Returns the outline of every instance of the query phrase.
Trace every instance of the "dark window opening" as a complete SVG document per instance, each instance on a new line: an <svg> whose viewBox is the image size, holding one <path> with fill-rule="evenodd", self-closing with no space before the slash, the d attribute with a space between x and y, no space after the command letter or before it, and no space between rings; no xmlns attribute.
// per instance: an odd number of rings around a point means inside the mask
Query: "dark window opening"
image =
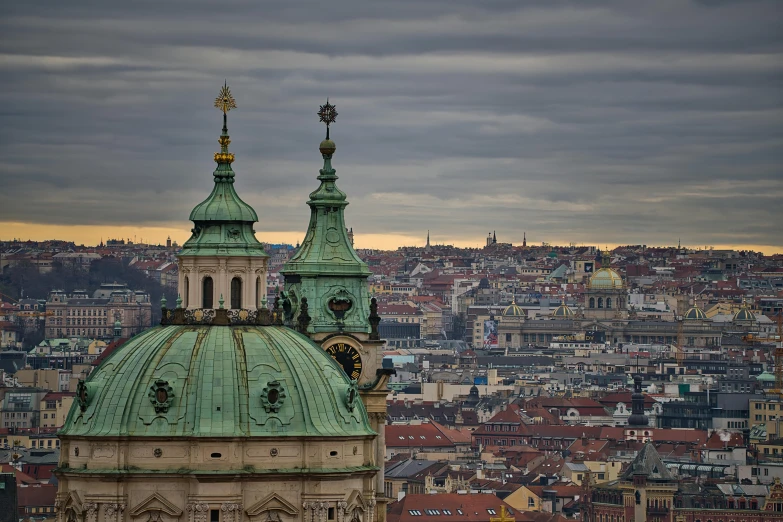
<svg viewBox="0 0 783 522"><path fill-rule="evenodd" d="M203 280L202 291L202 308L214 308L214 288L213 281L211 277L207 277Z"/></svg>
<svg viewBox="0 0 783 522"><path fill-rule="evenodd" d="M234 277L231 281L231 309L238 309L242 308L242 300L241 296L242 290L242 282L240 278Z"/></svg>

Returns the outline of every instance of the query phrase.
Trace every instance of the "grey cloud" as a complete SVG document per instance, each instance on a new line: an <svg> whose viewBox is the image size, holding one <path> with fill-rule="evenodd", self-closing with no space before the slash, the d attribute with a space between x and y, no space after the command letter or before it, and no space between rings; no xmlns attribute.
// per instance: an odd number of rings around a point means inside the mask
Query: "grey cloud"
<svg viewBox="0 0 783 522"><path fill-rule="evenodd" d="M303 230L309 217L305 202L321 163L317 148L323 132L313 114L329 95L341 114L333 132L338 148L334 163L351 203L346 214L357 232L420 235L428 228L440 237L481 237L492 228L518 242L521 229L545 241L549 235L577 242L670 243L679 235L698 243L748 243L780 246L779 211L772 196L783 195L781 92L781 12L774 2L590 2L356 1L267 3L251 1L224 2L218 10L211 1L15 3L2 20L0 108L4 124L0 129L0 221L82 224L177 224L187 228L187 212L210 190L212 163L221 121L209 104L222 80L227 77L241 107L228 118L240 194L260 212L259 231Z"/></svg>

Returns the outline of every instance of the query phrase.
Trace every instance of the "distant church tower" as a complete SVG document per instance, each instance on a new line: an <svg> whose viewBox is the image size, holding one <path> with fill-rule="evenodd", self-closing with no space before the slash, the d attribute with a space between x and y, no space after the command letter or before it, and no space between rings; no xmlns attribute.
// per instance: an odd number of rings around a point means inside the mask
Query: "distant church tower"
<svg viewBox="0 0 783 522"><path fill-rule="evenodd" d="M523 232L523 242L522 246L525 247L527 246L526 241L526 232Z"/></svg>
<svg viewBox="0 0 783 522"><path fill-rule="evenodd" d="M427 234L427 236L425 248L425 252L430 252L431 248L430 237L430 232L428 229Z"/></svg>
<svg viewBox="0 0 783 522"><path fill-rule="evenodd" d="M632 402L632 412L628 419L625 429L625 436L626 440L633 440L641 442L646 442L651 441L651 431L648 425L649 421L644 412L644 396L642 390L643 376L637 373L633 378L634 382L634 390L631 398Z"/></svg>
<svg viewBox="0 0 783 522"><path fill-rule="evenodd" d="M354 250L345 225L344 210L348 203L346 196L336 185L337 174L330 164L337 147L329 136L329 129L337 114L334 106L327 102L320 110L318 115L327 126L326 139L321 142L319 147L324 163L318 177L320 185L311 195L307 203L311 211L309 226L300 248L280 271L285 277L285 298L291 308L287 320L297 323L304 312L310 317L305 333L341 364L350 379L357 381L361 397L367 409L373 429L380 435L373 445L377 463L381 467L385 459L385 444L383 435L386 418L386 401L388 377L393 371L382 371L382 346L377 328L379 321L375 300L370 300L367 279L372 273ZM383 473L379 473L376 489L378 496L384 491ZM307 298L308 307L305 311L299 306L303 298ZM376 513L385 513L385 506L379 506Z"/></svg>

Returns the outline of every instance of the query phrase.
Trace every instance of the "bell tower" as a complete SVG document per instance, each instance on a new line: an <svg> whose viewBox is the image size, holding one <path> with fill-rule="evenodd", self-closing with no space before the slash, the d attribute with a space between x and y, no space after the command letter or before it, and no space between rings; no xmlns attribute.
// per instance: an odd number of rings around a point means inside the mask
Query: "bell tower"
<svg viewBox="0 0 783 522"><path fill-rule="evenodd" d="M355 251L345 225L344 210L348 203L346 194L337 187L337 176L331 162L337 147L330 137L330 125L334 123L337 115L335 107L327 101L318 112L321 123L326 123L326 137L318 146L324 162L317 178L321 185L310 194L308 204L311 213L308 229L299 249L280 271L285 276L285 293L281 296L286 322L303 325L301 330L341 364L349 378L357 382L362 400L366 407L372 427L379 435L375 442L376 465L382 467L385 457L384 427L386 420L386 399L388 378L395 371L382 369L382 344L378 331L379 318L375 299L370 299L367 279L371 272ZM381 499L384 491L383 475L380 472L375 494ZM378 506L377 514L385 513L385 506Z"/></svg>

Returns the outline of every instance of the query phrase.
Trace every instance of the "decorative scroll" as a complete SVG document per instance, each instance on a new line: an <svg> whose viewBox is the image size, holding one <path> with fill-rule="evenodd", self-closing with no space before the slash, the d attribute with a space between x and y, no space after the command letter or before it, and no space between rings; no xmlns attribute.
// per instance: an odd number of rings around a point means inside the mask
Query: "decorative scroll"
<svg viewBox="0 0 783 522"><path fill-rule="evenodd" d="M86 513L86 517L85 522L97 522L98 508L98 504L94 502L86 502L84 505L84 510Z"/></svg>
<svg viewBox="0 0 783 522"><path fill-rule="evenodd" d="M209 505L205 503L196 502L192 502L187 504L186 509L188 516L189 522L207 522L209 511Z"/></svg>
<svg viewBox="0 0 783 522"><path fill-rule="evenodd" d="M242 512L242 504L229 502L222 504L221 509L223 514L221 518L223 522L241 522Z"/></svg>
<svg viewBox="0 0 783 522"><path fill-rule="evenodd" d="M104 505L104 520L107 522L117 522L123 520L122 514L125 509L125 504L119 503L110 503Z"/></svg>
<svg viewBox="0 0 783 522"><path fill-rule="evenodd" d="M259 312L257 310L239 309L233 309L226 311L231 325L253 325L258 323Z"/></svg>
<svg viewBox="0 0 783 522"><path fill-rule="evenodd" d="M184 314L185 316L185 324L211 324L215 317L215 309L194 309L192 310L185 310Z"/></svg>
<svg viewBox="0 0 783 522"><path fill-rule="evenodd" d="M161 325L202 325L225 326L236 326L249 325L268 326L275 323L269 310L263 308L259 310L251 309L213 309L209 308L189 309L178 308L173 310L169 309L162 309Z"/></svg>

